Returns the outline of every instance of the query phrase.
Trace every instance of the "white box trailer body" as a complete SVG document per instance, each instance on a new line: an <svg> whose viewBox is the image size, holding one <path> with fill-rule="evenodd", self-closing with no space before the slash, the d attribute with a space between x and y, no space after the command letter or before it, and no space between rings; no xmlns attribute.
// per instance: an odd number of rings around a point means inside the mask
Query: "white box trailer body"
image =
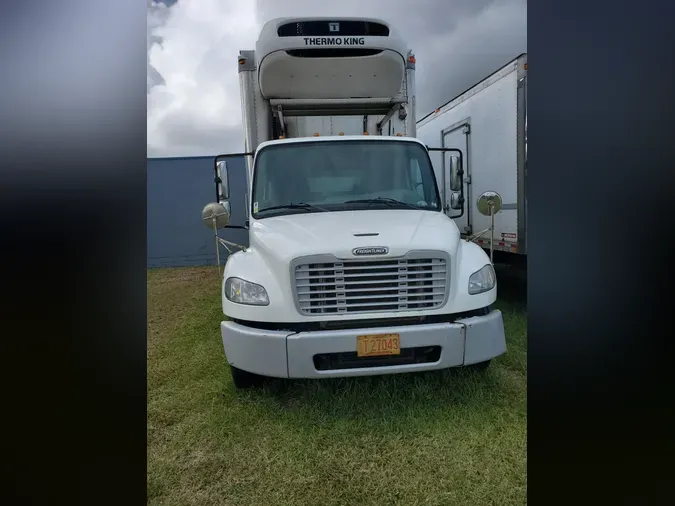
<svg viewBox="0 0 675 506"><path fill-rule="evenodd" d="M522 54L480 82L418 121L417 126L418 137L428 145L461 146L465 152L465 194L468 202L473 202L478 195L489 190L498 192L502 199L502 208L495 216L495 238L494 249L521 255L527 254L527 54ZM465 212L455 220L464 237L490 227L489 218L476 212L475 207L467 206ZM440 154L432 153L432 159L437 171L441 171L444 163ZM484 236L476 241L485 248L489 248L490 237Z"/></svg>
<svg viewBox="0 0 675 506"><path fill-rule="evenodd" d="M427 146L416 138L414 71L416 59L393 27L382 21L363 18L283 18L270 21L263 27L255 51L241 51L238 58L247 167L246 227L250 244L228 257L223 274L222 307L227 319L221 323L222 340L236 387L247 386L259 377L308 378L386 374L484 364L507 351L501 313L490 306L496 301L496 279L489 257L475 244L461 240L459 230L447 212L460 201L461 162L455 159L443 173L434 174ZM217 202L206 206L202 214L206 224L228 223L230 202L226 157L222 154L215 162ZM450 177L455 181L454 193L440 194Z"/></svg>
<svg viewBox="0 0 675 506"><path fill-rule="evenodd" d="M277 18L263 25L255 50L240 50L238 61L246 152L253 152L261 142L275 139L355 134L416 136L415 103L415 58L395 28L379 20L367 18L343 18L335 24L334 18ZM317 25L338 24L334 35L317 35ZM359 25L373 35L360 35Z"/></svg>

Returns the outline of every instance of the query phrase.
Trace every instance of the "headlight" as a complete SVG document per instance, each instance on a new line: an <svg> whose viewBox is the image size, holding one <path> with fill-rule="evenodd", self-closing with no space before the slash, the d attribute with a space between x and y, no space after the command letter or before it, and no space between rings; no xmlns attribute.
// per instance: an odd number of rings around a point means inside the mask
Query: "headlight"
<svg viewBox="0 0 675 506"><path fill-rule="evenodd" d="M226 297L229 301L241 304L263 306L269 305L269 299L266 291L263 286L253 283L244 280L236 277L231 277L226 280L224 291Z"/></svg>
<svg viewBox="0 0 675 506"><path fill-rule="evenodd" d="M479 294L490 290L494 288L496 284L496 275L493 266L488 264L470 276L468 286L468 293L471 295Z"/></svg>

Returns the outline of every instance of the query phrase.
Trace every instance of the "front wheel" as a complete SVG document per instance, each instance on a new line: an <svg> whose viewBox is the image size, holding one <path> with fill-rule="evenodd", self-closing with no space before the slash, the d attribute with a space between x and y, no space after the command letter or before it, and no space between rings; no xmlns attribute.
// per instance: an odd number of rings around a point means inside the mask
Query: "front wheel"
<svg viewBox="0 0 675 506"><path fill-rule="evenodd" d="M245 371L230 365L231 369L231 374L232 378L235 388L240 389L245 389L253 387L258 385L262 383L263 377L256 374Z"/></svg>

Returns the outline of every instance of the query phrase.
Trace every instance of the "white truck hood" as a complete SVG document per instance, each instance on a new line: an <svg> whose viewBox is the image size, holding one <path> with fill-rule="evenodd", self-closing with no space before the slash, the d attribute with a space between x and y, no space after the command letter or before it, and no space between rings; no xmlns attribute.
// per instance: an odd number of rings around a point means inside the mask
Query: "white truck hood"
<svg viewBox="0 0 675 506"><path fill-rule="evenodd" d="M223 282L230 277L239 277L265 287L271 304L264 308L232 303L223 296L223 313L232 318L250 321L281 322L315 321L335 319L335 314L300 315L292 296L293 292L291 266L294 259L305 256L326 254L345 259L359 259L351 251L358 247L388 247L389 255L367 259L398 257L412 250L429 250L442 251L450 255L450 275L454 282L450 285L448 303L442 307L418 314L434 314L457 313L489 305L495 301L495 291L469 296L467 292L469 276L489 263L489 258L478 245L461 241L459 231L453 220L440 212L393 209L310 213L272 217L261 220L251 220L249 232L249 249L229 255L223 274ZM373 313L349 315L354 320L373 318ZM399 311L380 313L378 317L391 317L402 316ZM378 234L369 236L359 236L359 234Z"/></svg>
<svg viewBox="0 0 675 506"><path fill-rule="evenodd" d="M302 256L328 253L344 259L353 258L352 249L359 247L389 247L389 256L400 256L411 250L442 250L454 255L458 246L460 235L455 223L443 213L403 209L385 209L295 214L268 218L250 223L250 248L261 255L271 269L287 267L292 259Z"/></svg>

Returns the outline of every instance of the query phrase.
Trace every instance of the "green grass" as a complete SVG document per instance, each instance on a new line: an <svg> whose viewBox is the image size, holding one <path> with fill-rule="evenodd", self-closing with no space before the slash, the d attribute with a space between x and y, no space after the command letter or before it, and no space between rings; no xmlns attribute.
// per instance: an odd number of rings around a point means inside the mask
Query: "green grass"
<svg viewBox="0 0 675 506"><path fill-rule="evenodd" d="M513 295L500 276L500 308L504 312L508 351L481 374L460 369L424 373L361 378L296 381L274 382L258 390L234 391L218 330L222 317L217 270L208 268L154 270L148 273L148 505L314 505L495 505L526 504L526 316L522 294Z"/></svg>

